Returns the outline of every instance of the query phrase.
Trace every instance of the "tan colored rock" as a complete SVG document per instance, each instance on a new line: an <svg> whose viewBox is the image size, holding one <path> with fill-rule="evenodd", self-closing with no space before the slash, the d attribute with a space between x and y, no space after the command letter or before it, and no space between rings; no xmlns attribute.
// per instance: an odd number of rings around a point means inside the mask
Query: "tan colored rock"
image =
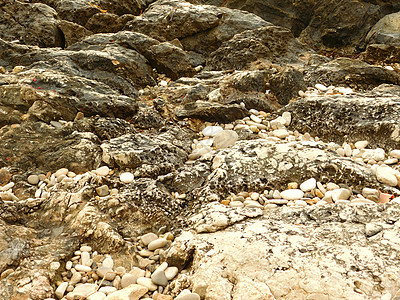
<svg viewBox="0 0 400 300"><path fill-rule="evenodd" d="M140 285L136 284L132 284L127 287L121 290L115 292L111 294L106 297L106 300L137 300L147 293L148 289L147 287Z"/></svg>

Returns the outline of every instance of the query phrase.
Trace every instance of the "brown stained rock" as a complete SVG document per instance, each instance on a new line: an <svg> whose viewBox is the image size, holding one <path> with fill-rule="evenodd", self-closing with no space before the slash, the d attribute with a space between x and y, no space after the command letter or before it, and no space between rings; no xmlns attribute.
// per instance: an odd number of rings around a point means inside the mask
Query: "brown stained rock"
<svg viewBox="0 0 400 300"><path fill-rule="evenodd" d="M64 20L62 20L58 23L58 27L62 32L64 36L65 42L64 48L65 47L67 47L71 45L80 41L86 37L92 35L93 33L82 26L78 24Z"/></svg>
<svg viewBox="0 0 400 300"><path fill-rule="evenodd" d="M2 186L6 184L10 181L11 177L11 173L5 168L1 168L0 171L0 186Z"/></svg>
<svg viewBox="0 0 400 300"><path fill-rule="evenodd" d="M371 64L387 64L400 63L400 45L395 45L375 44L371 44L367 46L366 50L361 56L363 60Z"/></svg>

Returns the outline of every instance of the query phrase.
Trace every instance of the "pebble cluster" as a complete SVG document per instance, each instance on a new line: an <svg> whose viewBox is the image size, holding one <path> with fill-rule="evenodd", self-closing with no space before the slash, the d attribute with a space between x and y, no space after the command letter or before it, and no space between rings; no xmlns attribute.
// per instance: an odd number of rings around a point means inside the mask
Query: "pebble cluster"
<svg viewBox="0 0 400 300"><path fill-rule="evenodd" d="M58 281L55 295L58 299L67 300L82 299L82 297L89 300L101 300L105 299L110 300L135 299L172 300L171 296L163 294L164 287L168 285L169 281L176 277L179 271L177 267L173 266L169 266L167 262L160 262L160 258L164 256L174 238L173 234L169 232L159 236L154 233L149 233L140 237L134 248L136 257L138 261L138 266L135 266L128 270L124 267L115 265L114 261L110 255L102 255L93 250L90 246L82 245L79 250L75 251L73 257L65 263L65 271L61 272L62 277L62 281ZM200 298L197 293L192 293L188 290L184 290L174 299L181 300L199 300Z"/></svg>

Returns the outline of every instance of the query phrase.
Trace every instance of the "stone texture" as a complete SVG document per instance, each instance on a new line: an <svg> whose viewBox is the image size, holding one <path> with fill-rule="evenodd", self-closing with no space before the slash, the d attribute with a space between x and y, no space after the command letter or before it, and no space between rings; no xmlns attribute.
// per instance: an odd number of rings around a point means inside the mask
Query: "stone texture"
<svg viewBox="0 0 400 300"><path fill-rule="evenodd" d="M140 285L136 284L132 284L127 287L113 293L112 293L105 298L107 300L137 300L147 293L148 289L147 287Z"/></svg>

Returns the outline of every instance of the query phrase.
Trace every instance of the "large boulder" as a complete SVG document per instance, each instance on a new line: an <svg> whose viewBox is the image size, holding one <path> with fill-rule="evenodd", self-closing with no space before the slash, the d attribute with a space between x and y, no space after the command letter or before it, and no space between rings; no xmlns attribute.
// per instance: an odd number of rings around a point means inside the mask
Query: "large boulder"
<svg viewBox="0 0 400 300"><path fill-rule="evenodd" d="M366 37L366 43L371 44L381 44L400 45L400 12L395 13L391 14L385 16L376 23L371 29L368 33Z"/></svg>
<svg viewBox="0 0 400 300"><path fill-rule="evenodd" d="M344 1L338 0L323 1L316 8L309 24L301 33L300 38L311 45L315 45L329 48L336 47L344 47L349 46L362 48L364 45L364 38L370 29L383 15L381 11L380 6L372 3L367 3L360 1L346 0Z"/></svg>
<svg viewBox="0 0 400 300"><path fill-rule="evenodd" d="M60 47L64 46L62 34L57 26L58 18L56 11L52 8L42 3L25 3L21 1L14 1L2 0L0 3L1 10L0 11L0 38L9 41L9 42L17 40L22 44L34 45L42 47Z"/></svg>
<svg viewBox="0 0 400 300"><path fill-rule="evenodd" d="M396 71L369 64L359 60L347 58L338 58L326 63L308 69L305 72L304 81L310 86L320 83L328 86L331 85L337 86L338 85L345 85L361 89L370 89L384 83L393 84L400 84L400 76Z"/></svg>
<svg viewBox="0 0 400 300"><path fill-rule="evenodd" d="M207 68L211 70L216 70L235 69L240 70L250 66L250 64L256 62L257 60L270 62L278 64L287 64L299 62L298 54L306 51L306 47L296 40L290 30L282 27L272 26L268 26L260 28L246 31L235 35L232 39L223 43L220 48L213 52L207 60Z"/></svg>

